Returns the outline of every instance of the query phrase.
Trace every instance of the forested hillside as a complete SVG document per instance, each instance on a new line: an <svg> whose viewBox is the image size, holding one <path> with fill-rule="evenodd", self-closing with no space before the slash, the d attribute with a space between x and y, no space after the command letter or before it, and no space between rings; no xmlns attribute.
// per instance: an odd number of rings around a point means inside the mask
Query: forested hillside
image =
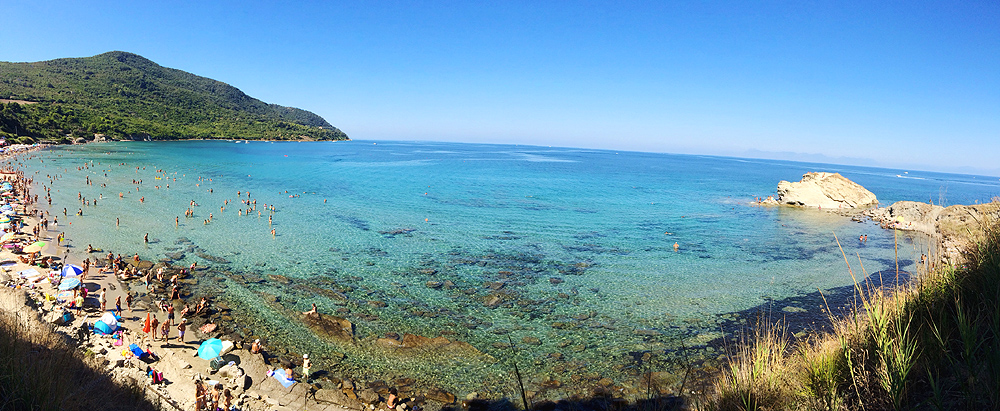
<svg viewBox="0 0 1000 411"><path fill-rule="evenodd" d="M19 142L45 141L64 142L78 138L93 139L95 134L103 134L110 138L147 139L229 138L236 139L312 140L346 140L347 135L313 112L262 102L225 83L162 66L135 54L117 51L86 58L69 58L29 63L0 62L0 125L0 136Z"/></svg>

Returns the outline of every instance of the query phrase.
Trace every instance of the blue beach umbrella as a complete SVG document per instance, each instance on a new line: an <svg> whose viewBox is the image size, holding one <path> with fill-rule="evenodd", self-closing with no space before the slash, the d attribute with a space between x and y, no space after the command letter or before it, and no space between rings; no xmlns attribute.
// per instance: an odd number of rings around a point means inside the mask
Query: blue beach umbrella
<svg viewBox="0 0 1000 411"><path fill-rule="evenodd" d="M65 277L71 277L80 275L83 271L83 268L74 264L70 264L63 267L61 271L61 275Z"/></svg>
<svg viewBox="0 0 1000 411"><path fill-rule="evenodd" d="M219 356L223 349L223 345L221 340L216 338L211 339L207 340L201 344L198 350L198 356L203 359L208 360L213 359Z"/></svg>
<svg viewBox="0 0 1000 411"><path fill-rule="evenodd" d="M1 206L0 205L0 210L7 211L13 211L13 207L9 204L5 204Z"/></svg>
<svg viewBox="0 0 1000 411"><path fill-rule="evenodd" d="M77 287L81 285L80 279L76 278L66 278L61 281L58 288L62 291L70 290Z"/></svg>

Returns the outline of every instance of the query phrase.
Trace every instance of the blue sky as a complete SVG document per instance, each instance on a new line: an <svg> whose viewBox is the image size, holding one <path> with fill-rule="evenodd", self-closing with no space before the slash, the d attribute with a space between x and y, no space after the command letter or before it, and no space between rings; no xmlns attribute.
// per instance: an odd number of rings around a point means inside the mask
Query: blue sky
<svg viewBox="0 0 1000 411"><path fill-rule="evenodd" d="M484 2L250 2L61 2L0 0L0 61L30 61L89 56L113 50L135 52L158 63L229 83L264 101L303 108L317 113L355 138L506 143L781 158L1000 175L1000 1L925 2L692 2L586 1Z"/></svg>

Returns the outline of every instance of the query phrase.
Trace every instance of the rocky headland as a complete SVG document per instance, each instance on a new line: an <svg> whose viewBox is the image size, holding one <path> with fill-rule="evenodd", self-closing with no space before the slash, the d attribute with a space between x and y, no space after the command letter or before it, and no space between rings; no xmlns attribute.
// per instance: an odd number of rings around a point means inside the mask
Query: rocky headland
<svg viewBox="0 0 1000 411"><path fill-rule="evenodd" d="M870 191L837 173L817 172L810 172L805 174L799 182L782 181L778 183L776 197L772 196L760 202L764 204L798 206L824 209L849 209L864 208L878 203L876 196Z"/></svg>
<svg viewBox="0 0 1000 411"><path fill-rule="evenodd" d="M860 222L869 219L885 229L919 232L930 236L939 246L938 252L942 262L953 263L959 260L959 253L971 242L977 241L976 235L984 223L1000 218L1000 198L994 198L992 202L980 204L943 206L913 201L899 201L887 207L880 207L875 194L838 173L809 172L798 182L782 181L778 183L776 195L757 200L753 205L790 206L812 208L842 213Z"/></svg>
<svg viewBox="0 0 1000 411"><path fill-rule="evenodd" d="M994 198L992 202L980 204L943 206L913 201L899 201L887 207L877 207L865 210L862 215L877 223L883 228L925 233L938 241L941 248L939 252L944 260L957 262L961 250L965 249L970 243L978 241L982 225L1000 218L1000 199Z"/></svg>

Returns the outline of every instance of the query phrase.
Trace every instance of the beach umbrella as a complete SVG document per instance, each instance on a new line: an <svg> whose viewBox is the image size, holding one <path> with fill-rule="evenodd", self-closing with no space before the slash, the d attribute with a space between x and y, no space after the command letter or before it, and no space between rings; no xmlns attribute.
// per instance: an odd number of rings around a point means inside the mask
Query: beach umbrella
<svg viewBox="0 0 1000 411"><path fill-rule="evenodd" d="M7 232L0 236L0 243L10 241L17 234L13 232Z"/></svg>
<svg viewBox="0 0 1000 411"><path fill-rule="evenodd" d="M0 216L0 223L10 223L10 218L6 216L2 216L1 218Z"/></svg>
<svg viewBox="0 0 1000 411"><path fill-rule="evenodd" d="M62 280L58 288L62 291L70 290L77 287L81 285L80 279L76 278L68 278Z"/></svg>
<svg viewBox="0 0 1000 411"><path fill-rule="evenodd" d="M80 275L83 271L82 267L73 264L65 265L61 271L61 275L65 277L69 277L76 276Z"/></svg>
<svg viewBox="0 0 1000 411"><path fill-rule="evenodd" d="M198 356L203 359L210 360L220 356L220 355L223 350L223 344L221 340L216 338L211 339L207 340L201 344L198 350Z"/></svg>
<svg viewBox="0 0 1000 411"><path fill-rule="evenodd" d="M143 328L143 332L148 334L151 330L151 314L147 311L147 316L145 320Z"/></svg>
<svg viewBox="0 0 1000 411"><path fill-rule="evenodd" d="M13 211L13 206L9 204L5 204L1 206L0 205L0 210L7 211Z"/></svg>
<svg viewBox="0 0 1000 411"><path fill-rule="evenodd" d="M26 253L31 253L40 252L42 249L46 244L46 242L42 241L38 241L34 243L33 243L28 246L24 247L22 251Z"/></svg>

